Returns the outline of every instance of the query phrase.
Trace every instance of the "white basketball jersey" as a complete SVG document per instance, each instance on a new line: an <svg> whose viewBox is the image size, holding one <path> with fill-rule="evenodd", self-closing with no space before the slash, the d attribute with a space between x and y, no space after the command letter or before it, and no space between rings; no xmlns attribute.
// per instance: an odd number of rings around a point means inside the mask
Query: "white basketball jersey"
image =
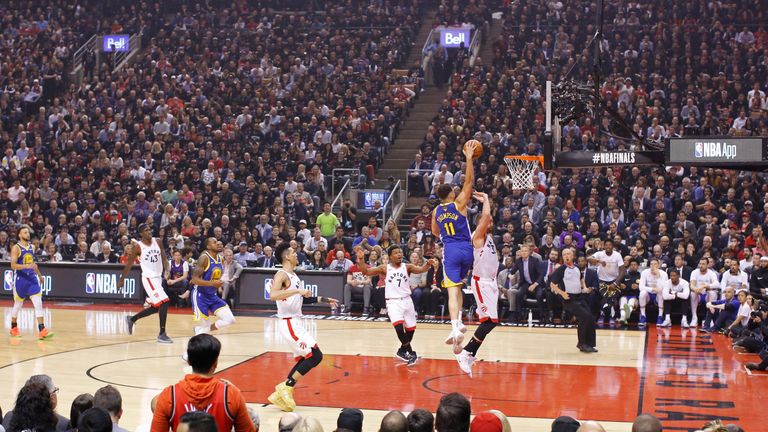
<svg viewBox="0 0 768 432"><path fill-rule="evenodd" d="M139 260L143 277L152 278L162 277L163 267L161 251L156 239L152 237L151 245L147 245L139 241L134 241L134 246L138 246L140 249Z"/></svg>
<svg viewBox="0 0 768 432"><path fill-rule="evenodd" d="M491 279L496 280L499 266L499 261L497 251L492 236L487 234L485 244L480 248L473 248L474 261L472 275L476 277Z"/></svg>
<svg viewBox="0 0 768 432"><path fill-rule="evenodd" d="M302 316L303 297L297 294L285 299L277 301L277 316L280 318L287 318L298 317ZM294 273L290 273L284 270L279 270L288 276L290 281L290 287L286 289L290 291L295 291L302 288L302 283L299 277Z"/></svg>
<svg viewBox="0 0 768 432"><path fill-rule="evenodd" d="M390 264L387 264L387 270L385 282L385 296L387 299L407 297L411 295L410 280L405 263L401 263L399 267L395 267Z"/></svg>

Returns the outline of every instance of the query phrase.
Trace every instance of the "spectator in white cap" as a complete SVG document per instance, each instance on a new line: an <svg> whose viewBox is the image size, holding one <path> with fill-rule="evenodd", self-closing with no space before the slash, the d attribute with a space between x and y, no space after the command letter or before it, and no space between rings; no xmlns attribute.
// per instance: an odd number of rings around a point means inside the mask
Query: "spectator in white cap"
<svg viewBox="0 0 768 432"><path fill-rule="evenodd" d="M307 222L304 218L299 221L299 229L296 235L297 239L299 239L302 244L306 244L309 239L310 239L312 235L311 231L307 227Z"/></svg>

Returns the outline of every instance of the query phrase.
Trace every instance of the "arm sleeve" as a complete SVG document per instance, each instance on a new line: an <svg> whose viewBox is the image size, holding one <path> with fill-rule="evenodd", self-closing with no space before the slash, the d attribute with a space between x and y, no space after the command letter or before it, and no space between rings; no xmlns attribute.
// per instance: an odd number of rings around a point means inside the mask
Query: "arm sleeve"
<svg viewBox="0 0 768 432"><path fill-rule="evenodd" d="M231 385L228 388L229 398L228 396L229 411L234 414L234 428L235 432L256 432L256 428L249 416L246 403L240 391L235 386Z"/></svg>
<svg viewBox="0 0 768 432"><path fill-rule="evenodd" d="M688 283L682 279L681 278L680 283L683 289L682 293L682 297L685 298L690 298L691 292Z"/></svg>
<svg viewBox="0 0 768 432"><path fill-rule="evenodd" d="M720 288L720 284L718 280L717 275L713 270L710 270L710 282L709 284L711 289L713 289Z"/></svg>
<svg viewBox="0 0 768 432"><path fill-rule="evenodd" d="M676 299L674 295L671 291L671 284L665 281L663 286L662 295L663 299L666 300L671 300Z"/></svg>
<svg viewBox="0 0 768 432"><path fill-rule="evenodd" d="M157 400L157 404L153 415L150 432L167 432L171 427L171 410L172 412L171 388L168 387L162 391Z"/></svg>
<svg viewBox="0 0 768 432"><path fill-rule="evenodd" d="M641 292L649 292L649 294L652 290L646 285L647 279L646 274L647 274L644 270L641 274L639 281L639 288Z"/></svg>

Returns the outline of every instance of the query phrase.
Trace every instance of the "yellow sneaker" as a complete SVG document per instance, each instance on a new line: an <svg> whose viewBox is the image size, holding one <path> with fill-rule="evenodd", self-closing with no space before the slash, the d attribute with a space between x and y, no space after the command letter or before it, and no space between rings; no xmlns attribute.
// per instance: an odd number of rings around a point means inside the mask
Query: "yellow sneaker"
<svg viewBox="0 0 768 432"><path fill-rule="evenodd" d="M292 411L288 405L284 402L280 396L277 391L275 391L268 397L268 401L273 405L280 409L280 410L285 411L287 412Z"/></svg>
<svg viewBox="0 0 768 432"><path fill-rule="evenodd" d="M292 411L295 409L296 405L293 395L294 391L294 388L289 386L283 382L279 384L275 387L276 392L287 407L287 411Z"/></svg>

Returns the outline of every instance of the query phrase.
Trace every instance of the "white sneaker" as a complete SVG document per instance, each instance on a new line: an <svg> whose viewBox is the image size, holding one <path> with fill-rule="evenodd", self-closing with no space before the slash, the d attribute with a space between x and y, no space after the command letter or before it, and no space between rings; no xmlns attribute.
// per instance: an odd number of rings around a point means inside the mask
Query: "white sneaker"
<svg viewBox="0 0 768 432"><path fill-rule="evenodd" d="M698 322L697 317L698 316L694 315L691 320L690 323L690 327L694 328L698 327Z"/></svg>
<svg viewBox="0 0 768 432"><path fill-rule="evenodd" d="M207 333L210 331L210 327L204 326L195 326L194 329L195 336L200 334Z"/></svg>
<svg viewBox="0 0 768 432"><path fill-rule="evenodd" d="M452 329L449 335L445 340L445 344L452 345L454 342L454 337L455 333L453 329Z"/></svg>
<svg viewBox="0 0 768 432"><path fill-rule="evenodd" d="M456 331L454 335L453 348L453 354L457 354L461 353L463 349L462 344L462 343L464 339L464 334L459 331Z"/></svg>
<svg viewBox="0 0 768 432"><path fill-rule="evenodd" d="M689 325L688 320L686 316L684 316L682 317L681 326L683 328L689 328Z"/></svg>
<svg viewBox="0 0 768 432"><path fill-rule="evenodd" d="M664 327L671 327L671 319L669 315L668 314L665 318L665 319L661 325L659 326Z"/></svg>
<svg viewBox="0 0 768 432"><path fill-rule="evenodd" d="M462 333L466 333L467 331L467 327L462 323L464 322L460 322L460 327L459 325L458 330Z"/></svg>
<svg viewBox="0 0 768 432"><path fill-rule="evenodd" d="M182 353L181 357L184 362L187 362L188 360L188 355L186 351L186 350Z"/></svg>
<svg viewBox="0 0 768 432"><path fill-rule="evenodd" d="M460 353L455 355L456 359L461 370L467 374L472 378L472 368L473 364L476 360L476 358L463 349Z"/></svg>

